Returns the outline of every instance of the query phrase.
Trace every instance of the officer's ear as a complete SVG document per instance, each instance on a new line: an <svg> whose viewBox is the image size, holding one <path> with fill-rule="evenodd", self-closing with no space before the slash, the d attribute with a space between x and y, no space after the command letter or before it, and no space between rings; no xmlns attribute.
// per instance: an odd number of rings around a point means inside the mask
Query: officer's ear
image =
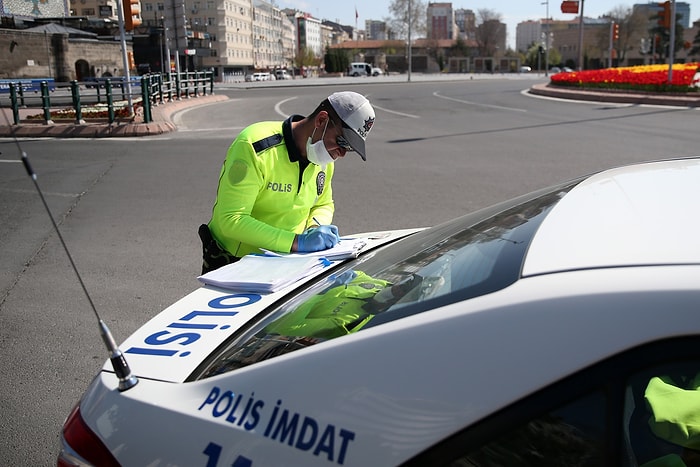
<svg viewBox="0 0 700 467"><path fill-rule="evenodd" d="M314 120L314 125L316 128L323 129L327 122L330 117L327 111L323 110L319 111Z"/></svg>

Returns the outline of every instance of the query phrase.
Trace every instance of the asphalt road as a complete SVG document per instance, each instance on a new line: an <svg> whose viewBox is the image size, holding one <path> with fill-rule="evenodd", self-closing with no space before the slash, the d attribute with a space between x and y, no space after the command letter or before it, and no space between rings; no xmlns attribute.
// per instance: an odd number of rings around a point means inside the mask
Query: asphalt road
<svg viewBox="0 0 700 467"><path fill-rule="evenodd" d="M228 101L188 110L174 116L179 132L149 138L89 140L22 140L18 144L28 154L42 189L98 311L119 342L166 306L198 287L196 277L201 264L197 225L208 220L225 151L241 127L258 120L278 120L291 113L309 113L320 100L335 90L350 89L365 94L376 107L377 120L368 140L368 162L351 153L337 163L335 179L336 223L343 233L432 225L529 191L604 168L639 161L698 154L697 139L700 111L691 109L566 102L525 96L532 79L478 79L461 81L401 82L361 79L343 85L291 86L258 87L222 86L215 91L230 96ZM61 424L107 357L94 316L56 236L32 182L19 162L20 151L17 142L0 138L0 258L4 266L0 272L0 411L0 465L55 465Z"/></svg>

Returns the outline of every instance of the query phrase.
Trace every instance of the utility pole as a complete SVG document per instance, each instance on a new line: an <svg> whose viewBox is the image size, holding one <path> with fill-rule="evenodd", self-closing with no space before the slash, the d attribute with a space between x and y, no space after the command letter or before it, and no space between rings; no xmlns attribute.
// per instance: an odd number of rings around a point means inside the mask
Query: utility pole
<svg viewBox="0 0 700 467"><path fill-rule="evenodd" d="M670 33L669 56L668 81L669 84L672 83L672 78L673 72L672 68L674 59L675 51L675 42L676 20L676 5L675 0L671 0L671 5L669 23Z"/></svg>
<svg viewBox="0 0 700 467"><path fill-rule="evenodd" d="M412 7L411 0L408 0L408 64L407 81L411 81L412 57L411 33L412 26L411 28L412 17L411 13Z"/></svg>
<svg viewBox="0 0 700 467"><path fill-rule="evenodd" d="M126 90L128 111L130 116L134 116L133 102L131 92L131 84L128 61L127 54L125 33L124 16L122 5L122 1L130 1L128 0L117 0L117 8L119 25L122 54L122 58L124 70L124 78L126 81Z"/></svg>
<svg viewBox="0 0 700 467"><path fill-rule="evenodd" d="M613 39L615 26L615 22L611 20L610 25L609 36L608 57L608 68L612 68L612 64L613 44Z"/></svg>
<svg viewBox="0 0 700 467"><path fill-rule="evenodd" d="M544 63L545 71L545 76L548 76L549 62L549 36L550 32L549 13L549 0L547 0L541 4L546 4L546 13L545 22L546 26L545 37L545 45L544 43L545 51L545 65Z"/></svg>
<svg viewBox="0 0 700 467"><path fill-rule="evenodd" d="M580 0L580 7L579 30L579 42L578 46L579 50L578 63L578 70L581 71L583 70L583 42L584 30L583 32L584 24L583 18L584 16L584 0Z"/></svg>

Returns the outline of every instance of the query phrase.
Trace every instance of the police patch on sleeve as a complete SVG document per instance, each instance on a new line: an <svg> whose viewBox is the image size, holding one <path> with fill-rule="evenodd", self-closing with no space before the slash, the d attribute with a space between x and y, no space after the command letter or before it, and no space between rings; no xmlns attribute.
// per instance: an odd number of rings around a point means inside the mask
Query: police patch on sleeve
<svg viewBox="0 0 700 467"><path fill-rule="evenodd" d="M324 189L326 177L326 175L324 171L322 171L318 173L316 180L317 196L321 195Z"/></svg>
<svg viewBox="0 0 700 467"><path fill-rule="evenodd" d="M234 160L231 165L228 172L228 177L230 184L234 185L242 181L246 177L247 171L247 165L244 161L240 160Z"/></svg>

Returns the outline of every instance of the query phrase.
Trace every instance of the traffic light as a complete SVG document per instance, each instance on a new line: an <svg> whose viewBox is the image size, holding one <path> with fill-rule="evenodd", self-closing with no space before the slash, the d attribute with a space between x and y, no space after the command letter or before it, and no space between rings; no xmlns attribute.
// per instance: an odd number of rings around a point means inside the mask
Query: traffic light
<svg viewBox="0 0 700 467"><path fill-rule="evenodd" d="M122 4L124 16L124 27L126 31L131 31L137 26L139 26L142 22L140 14L140 0L122 0Z"/></svg>
<svg viewBox="0 0 700 467"><path fill-rule="evenodd" d="M659 17L658 22L659 26L669 30L671 23L671 5L669 1L657 4L661 7L658 16Z"/></svg>
<svg viewBox="0 0 700 467"><path fill-rule="evenodd" d="M613 40L616 41L619 39L619 24L615 23L613 26Z"/></svg>

